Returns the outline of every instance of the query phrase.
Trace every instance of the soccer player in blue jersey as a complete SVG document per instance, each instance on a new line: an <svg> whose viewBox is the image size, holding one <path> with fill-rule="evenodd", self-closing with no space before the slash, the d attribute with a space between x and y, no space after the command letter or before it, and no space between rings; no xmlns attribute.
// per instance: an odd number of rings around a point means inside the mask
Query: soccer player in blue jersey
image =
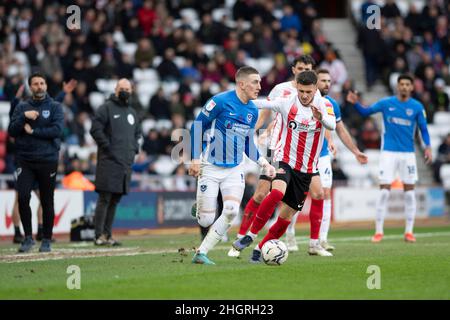
<svg viewBox="0 0 450 320"><path fill-rule="evenodd" d="M395 178L395 174L397 170L404 185L404 195L406 224L404 238L406 242L416 242L413 232L414 219L416 211L415 184L418 178L415 154L414 140L415 130L418 125L425 145L424 155L427 164L432 162L432 156L429 133L427 129L426 116L423 104L410 96L413 90L413 77L407 74L401 74L397 82L397 95L382 99L369 107L364 107L359 103L357 93L349 92L347 96L347 101L353 104L360 115L367 116L379 112L383 113L383 122L384 126L381 149L379 181L381 190L376 205L376 233L372 238L372 242L380 242L383 237L383 226L391 184Z"/></svg>
<svg viewBox="0 0 450 320"><path fill-rule="evenodd" d="M244 153L263 168L268 176L274 177L275 170L264 157L260 155L253 141L254 128L258 117L258 110L251 100L256 99L261 88L260 84L261 79L257 70L251 67L245 66L236 71L236 90L228 91L213 96L205 105L191 127L191 150L192 162L189 168L189 174L198 178L197 197L197 218L200 225L204 227L212 226L192 259L192 263L205 264L216 264L207 257L207 253L220 241L231 225L232 221L238 214L245 186L245 178L243 165ZM214 223L219 187L223 198L223 209L221 215Z"/></svg>

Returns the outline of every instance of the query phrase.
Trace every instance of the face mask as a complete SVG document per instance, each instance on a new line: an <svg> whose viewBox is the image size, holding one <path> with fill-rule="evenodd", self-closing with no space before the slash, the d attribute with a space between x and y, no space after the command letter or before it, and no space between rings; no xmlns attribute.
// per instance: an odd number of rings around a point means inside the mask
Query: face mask
<svg viewBox="0 0 450 320"><path fill-rule="evenodd" d="M123 102L127 102L130 97L130 93L126 91L119 91L119 95L118 96L119 100L121 100Z"/></svg>

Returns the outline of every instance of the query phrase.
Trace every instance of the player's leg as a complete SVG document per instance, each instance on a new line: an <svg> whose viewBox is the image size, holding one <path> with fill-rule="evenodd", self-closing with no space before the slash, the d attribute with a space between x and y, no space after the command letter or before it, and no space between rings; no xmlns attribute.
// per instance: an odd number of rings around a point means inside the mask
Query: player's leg
<svg viewBox="0 0 450 320"><path fill-rule="evenodd" d="M329 251L336 249L331 245L329 244L327 239L331 220L331 193L332 179L331 156L325 156L320 158L319 157L319 162L318 167L320 175L320 178L323 190L324 197L323 202L323 213L321 221L320 231L319 236L320 242L322 247Z"/></svg>
<svg viewBox="0 0 450 320"><path fill-rule="evenodd" d="M410 242L415 242L416 240L413 234L413 230L416 212L415 182L417 181L417 168L415 154L413 153L406 153L402 155L404 158L400 171L401 178L404 185L404 192L405 214L406 223L405 224L405 232L404 237L405 241Z"/></svg>
<svg viewBox="0 0 450 320"><path fill-rule="evenodd" d="M96 245L103 246L109 244L104 233L104 228L107 212L112 195L113 194L109 192L99 191L94 215L95 233L95 237L94 244Z"/></svg>
<svg viewBox="0 0 450 320"><path fill-rule="evenodd" d="M323 202L324 194L321 182L319 175L314 175L311 180L311 185L310 183L309 189L311 197L311 204L309 216L310 220L310 248L315 248L320 246L319 238L319 234L320 230L322 217L323 213Z"/></svg>
<svg viewBox="0 0 450 320"><path fill-rule="evenodd" d="M220 188L223 200L223 208L222 213L218 219L212 224L208 233L198 249L197 253L194 257L193 262L196 263L215 264L211 260L205 259L208 252L210 250L222 239L230 227L231 223L238 214L240 205L244 191L245 185L244 174L241 166L232 168L225 171L227 175L220 183Z"/></svg>
<svg viewBox="0 0 450 320"><path fill-rule="evenodd" d="M217 200L220 182L224 176L225 168L221 171L219 167L209 164L202 165L202 170L197 183L197 195L196 199L197 207L197 218L199 225L205 228L210 228L202 241L192 260L192 263L201 264L215 264L207 256L208 251L221 239L218 234L213 234L212 226L216 216Z"/></svg>
<svg viewBox="0 0 450 320"><path fill-rule="evenodd" d="M270 191L271 179L266 176L261 175L256 188L255 192L253 196L247 204L244 210L244 213L240 227L237 237L239 239L245 236L253 221L256 213L261 203Z"/></svg>
<svg viewBox="0 0 450 320"><path fill-rule="evenodd" d="M259 232L264 226L270 218L276 208L283 198L291 176L292 169L287 165L280 163L280 167L277 172L276 176L272 182L272 190L263 201L260 206L253 221L249 232L242 238L237 240L233 243L233 247L237 250L240 251L249 246L257 236Z"/></svg>
<svg viewBox="0 0 450 320"><path fill-rule="evenodd" d="M12 219L14 227L14 232L13 243L17 244L21 243L24 239L23 235L21 234L20 227L20 217L18 203L18 194L16 190L15 194L15 198L12 215Z"/></svg>
<svg viewBox="0 0 450 320"><path fill-rule="evenodd" d="M379 179L380 185L380 192L376 204L376 229L375 234L372 238L372 242L379 242L382 240L384 233L384 219L387 212L388 202L389 197L390 193L391 184L394 179L394 175L397 163L396 154L391 152L382 151L380 157Z"/></svg>
<svg viewBox="0 0 450 320"><path fill-rule="evenodd" d="M57 162L51 162L44 164L40 164L39 169L36 173L39 189L40 202L42 206L43 214L43 237L39 252L51 252L51 241L53 234L53 230L55 214L54 209L54 193L56 182Z"/></svg>
<svg viewBox="0 0 450 320"><path fill-rule="evenodd" d="M296 223L299 215L300 211L297 211L292 217L291 221L286 231L286 243L287 247L290 252L299 250L296 239L295 232Z"/></svg>
<svg viewBox="0 0 450 320"><path fill-rule="evenodd" d="M33 184L35 180L35 174L32 169L30 164L22 161L19 161L16 171L17 178L17 182L16 186L17 190L18 198L19 213L23 228L24 228L25 238L20 247L18 252L27 252L31 250L35 243L32 237L32 224L30 203L31 195L31 191Z"/></svg>
<svg viewBox="0 0 450 320"><path fill-rule="evenodd" d="M279 215L275 223L271 227L265 237L257 244L252 253L250 260L250 262L255 263L260 262L261 258L261 249L266 242L273 239L279 239L286 231L288 227L293 216L298 212L297 208L293 208L288 205L282 201L280 205L279 211Z"/></svg>

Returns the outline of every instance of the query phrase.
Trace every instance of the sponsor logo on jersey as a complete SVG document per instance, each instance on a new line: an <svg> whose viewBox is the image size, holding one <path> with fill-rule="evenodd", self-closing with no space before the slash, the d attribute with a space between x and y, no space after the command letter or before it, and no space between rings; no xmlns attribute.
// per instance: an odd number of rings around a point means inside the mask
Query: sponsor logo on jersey
<svg viewBox="0 0 450 320"><path fill-rule="evenodd" d="M411 126L411 121L406 119L395 117L388 117L387 120L390 124L391 123L398 125L407 126Z"/></svg>
<svg viewBox="0 0 450 320"><path fill-rule="evenodd" d="M211 99L206 105L205 107L206 111L210 111L208 112L212 111L212 110L216 105L216 103Z"/></svg>

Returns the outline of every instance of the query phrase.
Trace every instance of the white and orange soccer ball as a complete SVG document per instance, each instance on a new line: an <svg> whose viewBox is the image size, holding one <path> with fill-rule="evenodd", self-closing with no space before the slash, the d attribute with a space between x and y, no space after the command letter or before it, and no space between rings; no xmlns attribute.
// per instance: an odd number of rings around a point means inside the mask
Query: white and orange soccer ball
<svg viewBox="0 0 450 320"><path fill-rule="evenodd" d="M262 253L262 258L264 262L268 265L281 265L287 260L288 256L288 250L286 245L281 240L273 239L266 242L261 249Z"/></svg>

